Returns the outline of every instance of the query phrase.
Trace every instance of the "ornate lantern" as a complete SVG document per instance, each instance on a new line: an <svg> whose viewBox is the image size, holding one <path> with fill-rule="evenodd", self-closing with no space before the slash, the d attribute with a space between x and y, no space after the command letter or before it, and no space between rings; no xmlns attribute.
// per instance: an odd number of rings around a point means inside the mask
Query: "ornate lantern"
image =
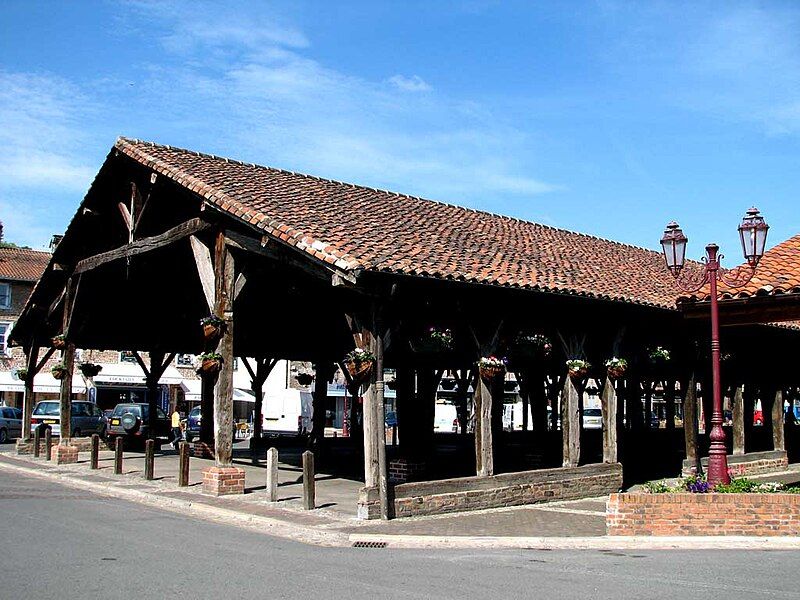
<svg viewBox="0 0 800 600"><path fill-rule="evenodd" d="M749 209L738 228L745 259L752 267L756 266L764 254L766 242L767 234L769 227L757 208L754 207Z"/></svg>
<svg viewBox="0 0 800 600"><path fill-rule="evenodd" d="M660 242L662 246L664 256L667 267L676 278L684 266L685 260L685 253L688 240L676 222L672 221L668 225Z"/></svg>

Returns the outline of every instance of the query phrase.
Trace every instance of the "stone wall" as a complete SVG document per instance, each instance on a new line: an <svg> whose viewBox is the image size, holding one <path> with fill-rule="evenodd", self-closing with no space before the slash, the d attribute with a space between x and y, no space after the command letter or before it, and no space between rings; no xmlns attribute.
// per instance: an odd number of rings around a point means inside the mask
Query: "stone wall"
<svg viewBox="0 0 800 600"><path fill-rule="evenodd" d="M738 455L727 455L729 474L734 477L741 477L783 471L788 468L788 460L786 451L766 451L762 452L755 452ZM684 459L682 473L684 477L694 473L696 466L689 461ZM708 465L708 458L703 458L701 462L705 469Z"/></svg>
<svg viewBox="0 0 800 600"><path fill-rule="evenodd" d="M611 464L596 464L577 467L548 469L504 474L485 477L469 477L426 482L400 484L393 487L395 517L417 516L522 505L550 501L602 496L619 490L622 483L622 468L619 463ZM359 500L359 518L374 518L379 513L375 506L378 498L376 489L362 488Z"/></svg>
<svg viewBox="0 0 800 600"><path fill-rule="evenodd" d="M611 494L607 507L607 529L609 535L624 536L684 536L688 535L709 536L759 536L800 535L800 494L636 494Z"/></svg>

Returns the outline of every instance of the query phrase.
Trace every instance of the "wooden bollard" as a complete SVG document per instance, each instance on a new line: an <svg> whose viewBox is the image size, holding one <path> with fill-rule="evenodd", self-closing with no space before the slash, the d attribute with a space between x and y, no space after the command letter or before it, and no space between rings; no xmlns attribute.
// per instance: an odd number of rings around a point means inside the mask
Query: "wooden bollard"
<svg viewBox="0 0 800 600"><path fill-rule="evenodd" d="M45 460L50 461L51 459L52 437L52 429L48 426L45 431L45 451L46 453Z"/></svg>
<svg viewBox="0 0 800 600"><path fill-rule="evenodd" d="M183 441L179 443L179 472L178 485L181 487L185 487L189 485L189 448L190 446L188 442Z"/></svg>
<svg viewBox="0 0 800 600"><path fill-rule="evenodd" d="M90 465L90 469L95 470L99 469L99 441L100 439L98 434L93 434L91 438L91 450Z"/></svg>
<svg viewBox="0 0 800 600"><path fill-rule="evenodd" d="M115 442L114 474L118 475L122 474L123 452L123 439L120 437L116 437Z"/></svg>
<svg viewBox="0 0 800 600"><path fill-rule="evenodd" d="M271 502L278 502L278 450L274 447L267 450L266 456L267 468L267 474L266 489L268 496L268 500Z"/></svg>
<svg viewBox="0 0 800 600"><path fill-rule="evenodd" d="M41 429L39 425L38 426L34 429L33 442L34 446L33 451L33 458L39 458L40 456Z"/></svg>
<svg viewBox="0 0 800 600"><path fill-rule="evenodd" d="M315 509L315 491L314 468L314 454L310 451L305 451L302 456L303 470L303 506L305 510L311 510Z"/></svg>
<svg viewBox="0 0 800 600"><path fill-rule="evenodd" d="M147 439L145 443L145 461L144 474L146 480L153 480L154 476L154 461L155 441L152 439Z"/></svg>

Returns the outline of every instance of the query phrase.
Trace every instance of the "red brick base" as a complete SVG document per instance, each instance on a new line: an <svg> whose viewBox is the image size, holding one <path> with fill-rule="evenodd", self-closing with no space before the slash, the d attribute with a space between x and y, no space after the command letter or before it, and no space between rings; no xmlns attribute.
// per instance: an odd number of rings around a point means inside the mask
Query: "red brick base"
<svg viewBox="0 0 800 600"><path fill-rule="evenodd" d="M68 464L77 463L78 459L78 448L75 446L58 444L51 448L51 460L56 464Z"/></svg>
<svg viewBox="0 0 800 600"><path fill-rule="evenodd" d="M207 443L202 441L197 440L193 444L192 453L195 458L204 458L213 459L215 450L214 442Z"/></svg>
<svg viewBox="0 0 800 600"><path fill-rule="evenodd" d="M627 493L623 494L611 494L608 502L606 519L608 534L622 536L684 536L688 535L711 536L775 536L800 535L800 495L775 493L713 494L659 494Z"/></svg>
<svg viewBox="0 0 800 600"><path fill-rule="evenodd" d="M210 467L203 470L203 484L202 489L203 493L217 496L235 494L244 494L245 470L238 467Z"/></svg>

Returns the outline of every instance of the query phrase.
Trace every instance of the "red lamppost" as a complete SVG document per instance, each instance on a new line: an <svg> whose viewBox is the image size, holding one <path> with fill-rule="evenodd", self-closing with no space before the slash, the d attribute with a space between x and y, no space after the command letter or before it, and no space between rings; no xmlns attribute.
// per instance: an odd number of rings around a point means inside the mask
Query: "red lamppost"
<svg viewBox="0 0 800 600"><path fill-rule="evenodd" d="M680 277L685 260L685 251L688 240L675 221L669 223L660 242L662 246L667 267L681 289L690 294L709 284L711 334L713 403L711 439L707 479L711 485L730 482L728 471L722 412L720 374L720 354L717 282L722 281L731 288L743 287L752 279L765 248L768 226L756 208L750 208L738 228L744 255L750 269L741 268L728 271L719 266L723 255L718 254L718 246L712 243L706 246L706 256L702 272L694 276Z"/></svg>

